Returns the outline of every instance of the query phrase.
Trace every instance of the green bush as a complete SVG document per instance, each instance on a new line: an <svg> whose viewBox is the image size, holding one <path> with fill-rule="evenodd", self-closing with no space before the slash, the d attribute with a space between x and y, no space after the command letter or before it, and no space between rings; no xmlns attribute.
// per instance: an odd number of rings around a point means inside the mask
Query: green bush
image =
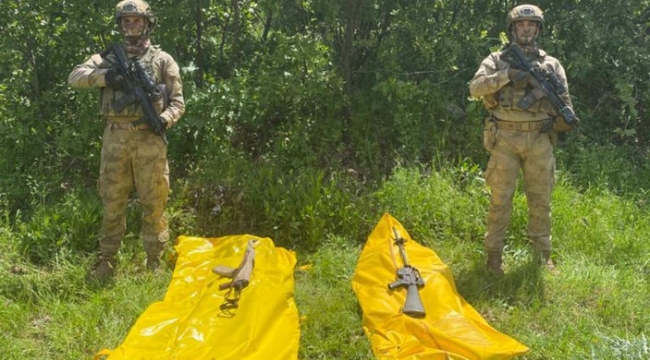
<svg viewBox="0 0 650 360"><path fill-rule="evenodd" d="M560 170L569 173L574 183L579 186L586 188L606 188L618 194L633 194L642 189L650 189L650 170L647 165L647 157L640 153L640 149L626 145L616 146L612 144L586 144L582 142L575 142L560 148L557 155Z"/></svg>
<svg viewBox="0 0 650 360"><path fill-rule="evenodd" d="M455 171L430 171L420 168L397 168L392 175L374 195L379 209L396 217L409 231L412 237L422 239L435 239L439 241L476 240L485 232L484 219L489 199L480 168L470 163L465 163Z"/></svg>
<svg viewBox="0 0 650 360"><path fill-rule="evenodd" d="M16 236L22 253L26 255L28 259L37 264L48 264L56 258L61 256L66 257L71 254L92 252L97 246L98 233L101 223L101 204L97 196L81 191L68 193L60 204L39 207L30 218L19 222L17 226Z"/></svg>
<svg viewBox="0 0 650 360"><path fill-rule="evenodd" d="M363 195L360 195L361 185L351 174L333 172L329 174L313 168L305 168L300 171L285 171L271 165L260 165L235 157L221 159L216 166L203 168L196 176L194 182L188 182L182 190L188 212L196 214L199 228L195 230L206 236L222 236L228 234L246 233L271 237L277 244L288 247L313 251L327 237L339 234L359 234L363 229L361 225L369 206Z"/></svg>

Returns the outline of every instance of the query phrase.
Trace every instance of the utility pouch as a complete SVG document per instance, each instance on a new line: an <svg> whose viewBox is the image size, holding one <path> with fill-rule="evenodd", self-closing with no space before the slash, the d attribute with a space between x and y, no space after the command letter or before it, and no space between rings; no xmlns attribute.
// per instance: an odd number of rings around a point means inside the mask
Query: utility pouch
<svg viewBox="0 0 650 360"><path fill-rule="evenodd" d="M574 128L569 124L567 123L565 119L561 116L557 116L553 124L553 131L558 132L564 132L572 130ZM578 123L579 123L579 119L577 118L574 120Z"/></svg>
<svg viewBox="0 0 650 360"><path fill-rule="evenodd" d="M484 148L490 153L494 147L496 143L497 136L497 131L498 131L494 117L487 117L484 122L483 143Z"/></svg>

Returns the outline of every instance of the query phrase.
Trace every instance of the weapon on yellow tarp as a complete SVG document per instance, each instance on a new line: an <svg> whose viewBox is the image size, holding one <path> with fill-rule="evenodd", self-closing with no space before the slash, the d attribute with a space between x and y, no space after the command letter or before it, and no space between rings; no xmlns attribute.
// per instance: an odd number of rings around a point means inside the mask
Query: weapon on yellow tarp
<svg viewBox="0 0 650 360"><path fill-rule="evenodd" d="M216 274L231 279L231 281L219 285L219 289L222 290L229 289L224 298L225 302L221 306L222 309L228 309L237 308L241 293L242 290L249 284L254 266L255 250L256 240L248 240L247 247L240 265L236 268L232 268L224 265L218 265L211 270Z"/></svg>
<svg viewBox="0 0 650 360"><path fill-rule="evenodd" d="M387 284L390 291L400 287L407 287L407 295L405 303L402 308L402 312L407 315L416 318L422 318L426 316L426 313L420 297L418 288L424 286L424 282L418 269L410 265L406 253L404 245L406 241L405 239L401 237L397 230L393 227L393 232L395 240L395 244L399 247L400 252L404 266L397 269L397 278L394 282Z"/></svg>

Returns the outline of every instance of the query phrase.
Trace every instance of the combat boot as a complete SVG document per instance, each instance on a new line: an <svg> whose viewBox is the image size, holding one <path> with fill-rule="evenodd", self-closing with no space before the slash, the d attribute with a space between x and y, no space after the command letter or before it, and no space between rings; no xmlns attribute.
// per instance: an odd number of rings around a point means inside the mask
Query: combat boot
<svg viewBox="0 0 650 360"><path fill-rule="evenodd" d="M112 258L100 258L100 260L86 276L87 280L102 282L106 281L110 279L114 276L116 265L116 261Z"/></svg>
<svg viewBox="0 0 650 360"><path fill-rule="evenodd" d="M534 256L534 260L537 265L547 270L553 274L557 274L558 272L551 258L551 250L535 250L533 252Z"/></svg>
<svg viewBox="0 0 650 360"><path fill-rule="evenodd" d="M147 255L146 266L147 270L151 272L156 272L161 269L160 268L161 264L160 256Z"/></svg>
<svg viewBox="0 0 650 360"><path fill-rule="evenodd" d="M488 272L497 277L501 277L504 276L504 272L502 268L502 252L494 251L488 251L487 256L487 263L486 265Z"/></svg>
<svg viewBox="0 0 650 360"><path fill-rule="evenodd" d="M540 260L540 266L544 267L549 271L552 273L556 273L556 269L554 264L551 258L551 251L549 250L544 250L540 252L539 262Z"/></svg>
<svg viewBox="0 0 650 360"><path fill-rule="evenodd" d="M161 266L161 259L164 252L166 242L169 236L167 230L159 234L143 234L143 244L146 255L146 267L148 271L152 272L156 272L160 270Z"/></svg>

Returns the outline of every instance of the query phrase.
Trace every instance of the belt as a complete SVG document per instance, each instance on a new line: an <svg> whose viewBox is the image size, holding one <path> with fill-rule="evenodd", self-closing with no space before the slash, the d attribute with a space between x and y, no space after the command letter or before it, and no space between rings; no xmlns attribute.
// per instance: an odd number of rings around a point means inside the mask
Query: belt
<svg viewBox="0 0 650 360"><path fill-rule="evenodd" d="M141 130L145 130L149 129L149 128L148 124L144 123L137 125L132 124L134 123L124 123L112 122L108 122L107 126L111 129L136 131Z"/></svg>
<svg viewBox="0 0 650 360"><path fill-rule="evenodd" d="M542 129L545 121L546 120L524 122L495 120L497 129L514 130L525 131L534 131Z"/></svg>

